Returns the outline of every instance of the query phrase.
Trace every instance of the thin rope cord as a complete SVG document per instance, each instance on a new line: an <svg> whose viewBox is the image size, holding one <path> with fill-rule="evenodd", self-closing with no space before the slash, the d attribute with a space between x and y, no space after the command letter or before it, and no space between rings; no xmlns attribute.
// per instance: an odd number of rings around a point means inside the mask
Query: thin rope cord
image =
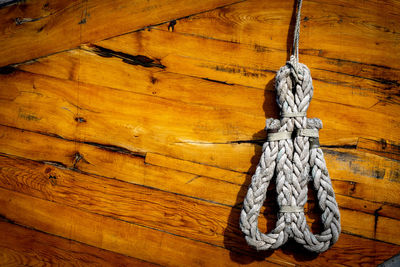
<svg viewBox="0 0 400 267"><path fill-rule="evenodd" d="M281 119L267 119L266 128L268 135L267 142L264 143L260 160L248 189L240 216L240 227L248 244L258 250L275 249L286 243L289 238L293 238L308 250L319 253L325 251L337 241L341 230L340 223L340 214L322 151L319 146L318 132L322 127L322 122L316 118L309 119L305 116L313 94L313 88L311 75L307 66L298 62L298 50L300 30L300 17L302 0L298 0L297 16L294 34L293 49L290 61L277 72L275 80L275 87L277 94L277 103L281 111ZM260 233L258 226L258 218L266 197L267 187L274 176L276 180L277 201L279 209L276 226L269 234ZM318 204L322 212L321 218L324 228L320 234L314 235L307 224L304 212L304 206L307 201L307 184L311 180L317 193Z"/></svg>
<svg viewBox="0 0 400 267"><path fill-rule="evenodd" d="M302 0L298 0L297 3L297 11L296 22L295 26L293 43L292 54L295 58L295 62L298 63L299 61L299 46L300 30L301 14Z"/></svg>

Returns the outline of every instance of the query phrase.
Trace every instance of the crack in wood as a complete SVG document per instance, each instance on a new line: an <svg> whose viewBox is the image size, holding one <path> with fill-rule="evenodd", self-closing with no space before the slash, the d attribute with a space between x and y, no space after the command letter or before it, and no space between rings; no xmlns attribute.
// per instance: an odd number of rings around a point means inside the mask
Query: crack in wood
<svg viewBox="0 0 400 267"><path fill-rule="evenodd" d="M137 151L135 152L122 147L116 146L114 145L102 144L94 142L80 142L82 143L97 147L98 148L113 152L117 152L123 154L125 154L137 157L145 158L146 153Z"/></svg>
<svg viewBox="0 0 400 267"><path fill-rule="evenodd" d="M174 31L174 27L176 24L176 20L172 20L172 22L171 20L168 26L168 30L170 31Z"/></svg>
<svg viewBox="0 0 400 267"><path fill-rule="evenodd" d="M221 81L208 78L200 78L207 81L223 84L226 85L235 85L232 83L228 83L224 81Z"/></svg>
<svg viewBox="0 0 400 267"><path fill-rule="evenodd" d="M194 177L186 182L185 184L188 184L192 182L202 176L198 175Z"/></svg>
<svg viewBox="0 0 400 267"><path fill-rule="evenodd" d="M76 169L76 165L81 161L87 164L92 164L86 160L83 155L78 152L76 152L73 159L73 169Z"/></svg>
<svg viewBox="0 0 400 267"><path fill-rule="evenodd" d="M370 78L352 74L341 72L335 71L319 68L314 68L314 69L328 72L337 74L344 75L352 77L364 79L380 83L384 85L393 85L399 88L400 84L397 80L391 80L380 78Z"/></svg>
<svg viewBox="0 0 400 267"><path fill-rule="evenodd" d="M0 75L7 75L12 73L16 71L17 70L14 66L10 65L6 65L8 66L0 67Z"/></svg>
<svg viewBox="0 0 400 267"><path fill-rule="evenodd" d="M376 234L378 221L379 215L379 211L382 210L382 206L379 207L379 208L374 211L374 239L376 238Z"/></svg>
<svg viewBox="0 0 400 267"><path fill-rule="evenodd" d="M155 60L143 55L132 55L125 53L116 51L92 44L88 46L94 49L91 51L102 57L111 58L109 57L114 57L122 59L123 62L128 64L135 65L139 65L147 68L152 67L154 67L163 69L167 68L165 66L161 64L160 60Z"/></svg>
<svg viewBox="0 0 400 267"><path fill-rule="evenodd" d="M97 142L90 142L71 139L66 138L54 133L48 133L40 131L36 131L19 128L17 127L0 124L0 126L6 127L14 129L21 131L25 131L29 132L43 135L60 139L65 141L90 145L102 149L109 151L114 152L130 155L136 157L145 158L146 153L145 152L137 151L132 151L128 149L121 147L113 145L96 143ZM63 168L67 168L63 163L57 162L52 162L51 165L59 165Z"/></svg>

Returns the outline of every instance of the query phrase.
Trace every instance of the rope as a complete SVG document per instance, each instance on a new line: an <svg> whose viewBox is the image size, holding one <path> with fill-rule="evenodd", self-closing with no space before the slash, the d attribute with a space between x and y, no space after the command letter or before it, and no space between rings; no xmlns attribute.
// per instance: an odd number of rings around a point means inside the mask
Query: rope
<svg viewBox="0 0 400 267"><path fill-rule="evenodd" d="M293 54L295 58L295 62L298 63L299 61L298 51L300 32L300 28L301 14L302 0L298 0L297 3L297 12L295 28L294 34L293 45L292 54Z"/></svg>
<svg viewBox="0 0 400 267"><path fill-rule="evenodd" d="M319 145L318 131L322 128L322 122L317 118L307 118L306 115L313 93L312 79L308 67L298 62L298 47L300 28L300 14L302 1L298 0L297 15L292 55L289 62L276 73L275 86L277 93L277 102L281 112L281 119L266 119L266 129L268 133L267 141L263 145L261 158L245 197L240 217L240 226L248 244L258 250L276 249L287 242L288 238L293 238L307 249L314 252L324 252L337 241L341 230L340 225L340 214L322 151ZM261 233L258 228L258 219L261 208L265 200L268 186L274 176L276 180L277 201L280 209L275 228L268 234ZM314 235L307 224L304 212L304 206L307 201L308 184L310 177L317 194L318 203L322 213L323 230L320 234Z"/></svg>

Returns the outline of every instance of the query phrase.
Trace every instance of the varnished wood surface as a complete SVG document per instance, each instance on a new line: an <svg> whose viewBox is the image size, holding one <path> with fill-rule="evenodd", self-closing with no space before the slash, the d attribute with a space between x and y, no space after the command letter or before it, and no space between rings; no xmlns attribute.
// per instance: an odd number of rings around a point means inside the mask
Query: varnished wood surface
<svg viewBox="0 0 400 267"><path fill-rule="evenodd" d="M138 260L134 258L83 244L78 242L48 234L16 225L12 222L0 221L0 230L2 237L0 248L0 266L50 266L54 265L67 266L158 266L153 264Z"/></svg>
<svg viewBox="0 0 400 267"><path fill-rule="evenodd" d="M162 265L169 266L316 265L374 266L400 252L400 197L399 100L400 74L399 3L394 1L303 1L299 60L310 68L315 90L308 117L320 117L324 124L320 138L341 213L342 233L338 243L325 253L314 255L291 243L273 252L257 252L247 246L238 227L238 218L243 199L259 158L266 135L264 128L265 118L278 117L273 81L275 73L288 59L294 20L293 1L76 1L38 1L34 0L0 8L0 181L0 233L0 264L19 265ZM273 183L258 222L262 231L270 231L274 225L277 210ZM320 230L314 194L311 186L306 208L308 222L315 232Z"/></svg>

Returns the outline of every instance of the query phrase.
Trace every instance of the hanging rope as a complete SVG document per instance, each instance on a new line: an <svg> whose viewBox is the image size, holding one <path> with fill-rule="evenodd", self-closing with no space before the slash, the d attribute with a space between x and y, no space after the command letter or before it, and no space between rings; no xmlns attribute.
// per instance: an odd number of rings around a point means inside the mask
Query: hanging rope
<svg viewBox="0 0 400 267"><path fill-rule="evenodd" d="M298 62L298 49L300 30L300 16L302 1L298 0L297 15L294 37L292 55L289 62L276 73L275 86L277 93L277 102L281 112L281 119L266 119L267 141L263 146L261 158L246 195L240 217L240 226L245 236L247 243L258 250L276 249L285 243L289 238L293 238L307 249L319 253L325 251L337 241L341 230L340 225L340 214L326 165L323 153L319 146L318 130L322 128L322 121L317 118L307 118L306 115L313 93L312 79L308 67ZM275 175L276 179L276 187L279 210L275 229L266 234L260 232L258 226L258 219L261 208L266 198L267 189L271 180ZM307 201L307 183L312 180L322 214L323 230L321 234L314 235L307 224L304 212L304 206Z"/></svg>

